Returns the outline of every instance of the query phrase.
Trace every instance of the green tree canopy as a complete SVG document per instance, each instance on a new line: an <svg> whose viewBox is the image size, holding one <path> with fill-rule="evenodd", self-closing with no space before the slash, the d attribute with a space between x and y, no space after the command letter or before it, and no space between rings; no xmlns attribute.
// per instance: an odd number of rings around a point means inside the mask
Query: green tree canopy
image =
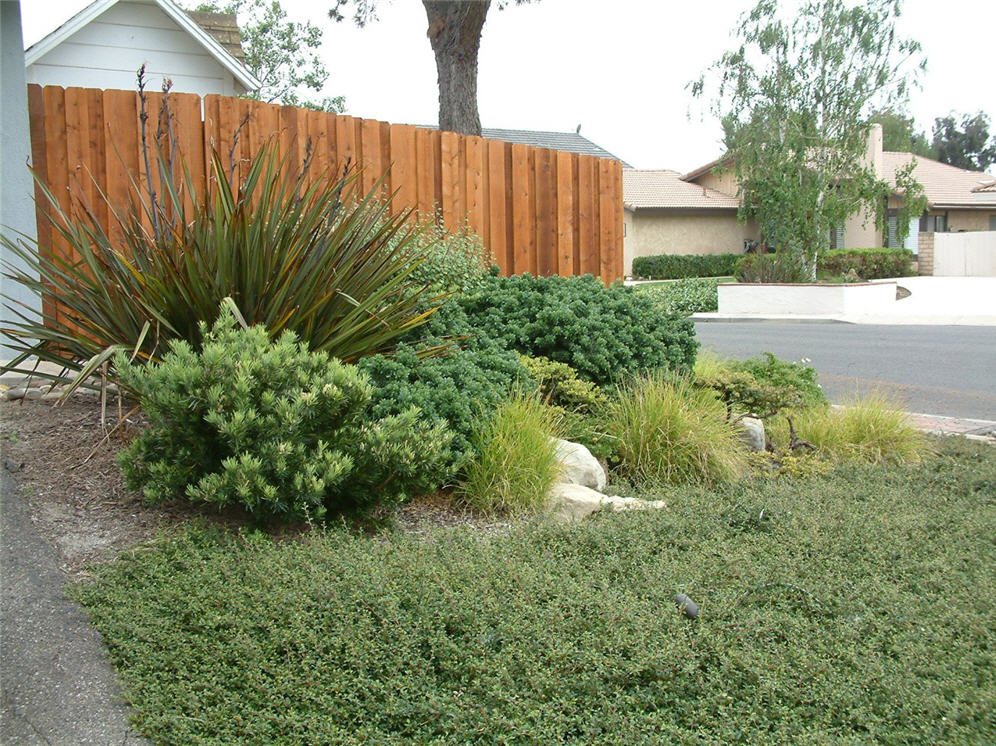
<svg viewBox="0 0 996 746"><path fill-rule="evenodd" d="M960 124L954 114L935 119L933 130L933 148L941 162L968 170L983 171L996 161L996 136L989 138L990 118L984 113L979 111L976 115L962 114Z"/></svg>
<svg viewBox="0 0 996 746"><path fill-rule="evenodd" d="M341 112L344 108L344 99L340 97L327 97L319 99L309 94L302 95L302 90L316 94L320 92L328 79L329 74L318 53L322 38L322 28L308 22L290 22L279 0L209 0L199 4L194 10L236 14L238 20L246 66L260 82L260 87L247 93L250 97L261 101Z"/></svg>
<svg viewBox="0 0 996 746"><path fill-rule="evenodd" d="M934 158L935 156L927 136L922 132L916 131L913 119L891 109L876 112L870 119L870 123L879 123L883 129L883 150L897 152L909 152L919 156Z"/></svg>
<svg viewBox="0 0 996 746"><path fill-rule="evenodd" d="M801 276L814 276L816 253L827 245L828 234L856 212L872 215L880 227L884 224L886 203L893 187L878 175L866 155L869 117L887 102L898 106L906 101L909 88L924 66L918 42L899 38L894 25L900 13L900 0L869 0L855 7L843 0L806 0L793 18L787 18L776 0L762 0L740 20L738 46L721 57L702 78L690 85L696 97L713 90L712 111L721 118L741 192L741 218L756 217L767 241L797 263ZM896 223L902 235L911 215L919 215L923 208L922 188L911 178L912 166L897 174L897 190L905 194L903 211Z"/></svg>

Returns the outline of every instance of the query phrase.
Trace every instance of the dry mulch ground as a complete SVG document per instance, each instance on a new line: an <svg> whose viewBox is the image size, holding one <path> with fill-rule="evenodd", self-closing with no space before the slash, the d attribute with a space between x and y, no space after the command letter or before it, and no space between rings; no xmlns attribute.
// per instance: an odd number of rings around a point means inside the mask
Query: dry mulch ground
<svg viewBox="0 0 996 746"><path fill-rule="evenodd" d="M114 455L141 425L141 414L127 417L128 405L124 406L125 424L114 432L118 415L116 402L109 403L103 428L99 401L86 393L73 396L61 406L38 400L0 401L0 462L19 485L22 496L30 502L33 520L42 534L58 550L64 571L72 575L81 575L89 563L110 559L126 548L152 540L163 530L195 518L204 518L230 526L250 525L251 519L242 510L230 509L224 511L182 502L150 505L138 494L126 488ZM373 525L380 527L387 525L408 533L425 534L434 527L472 525L488 533L505 529L510 524L466 513L441 495L415 499ZM307 526L281 526L275 533L294 537Z"/></svg>

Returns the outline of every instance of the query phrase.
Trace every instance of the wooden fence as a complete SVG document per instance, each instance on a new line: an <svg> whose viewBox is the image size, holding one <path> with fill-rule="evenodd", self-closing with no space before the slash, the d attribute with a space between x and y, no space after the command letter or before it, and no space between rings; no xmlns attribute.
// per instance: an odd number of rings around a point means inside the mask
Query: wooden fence
<svg viewBox="0 0 996 746"><path fill-rule="evenodd" d="M310 141L313 169L342 168L347 162L361 167L362 186L369 191L385 173L385 195L393 193L392 210L414 207L423 215L437 214L447 229L456 230L466 222L491 250L503 272L566 276L591 273L610 283L623 274L623 216L622 167L618 161L405 125L212 95L201 98L195 94L170 93L170 109L175 114L174 137L197 187L207 188L207 159L214 147L226 160L231 152L236 170L266 141L275 136L294 162L302 162ZM101 189L114 205L127 205L133 180L144 172L138 92L30 85L29 104L33 164L65 209L76 197L98 205L98 215L105 221L96 190ZM162 93L148 94L148 130L153 133ZM39 214L39 243L60 252L66 249L57 245ZM240 131L233 149L233 134Z"/></svg>

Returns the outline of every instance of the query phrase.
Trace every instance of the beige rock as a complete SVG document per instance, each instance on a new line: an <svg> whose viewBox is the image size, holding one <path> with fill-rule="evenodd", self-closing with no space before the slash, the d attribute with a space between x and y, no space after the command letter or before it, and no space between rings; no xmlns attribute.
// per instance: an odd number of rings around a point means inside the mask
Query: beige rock
<svg viewBox="0 0 996 746"><path fill-rule="evenodd" d="M557 521L568 522L579 520L599 510L609 510L613 511L659 509L665 508L666 504L659 500L651 501L625 497L607 496L597 491L582 485L559 483L551 490L549 510Z"/></svg>
<svg viewBox="0 0 996 746"><path fill-rule="evenodd" d="M582 444L555 438L556 454L562 470L560 481L565 483L579 485L591 488L595 490L602 490L606 483L606 475L602 466L586 447Z"/></svg>

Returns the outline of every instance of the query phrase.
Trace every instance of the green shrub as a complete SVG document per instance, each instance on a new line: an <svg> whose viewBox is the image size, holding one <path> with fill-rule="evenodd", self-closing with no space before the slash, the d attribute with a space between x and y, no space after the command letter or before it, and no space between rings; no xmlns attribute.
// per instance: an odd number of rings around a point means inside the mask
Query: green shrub
<svg viewBox="0 0 996 746"><path fill-rule="evenodd" d="M746 470L746 458L736 430L727 420L725 408L712 391L694 388L684 378L671 379L657 372L639 377L628 387L619 389L617 397L607 406L606 430L614 441L621 474L631 481L644 486L655 486L695 483L711 484L735 479Z"/></svg>
<svg viewBox="0 0 996 746"><path fill-rule="evenodd" d="M473 509L486 513L514 513L540 509L547 502L549 493L559 474L560 467L552 438L560 434L553 410L542 403L538 397L517 394L501 404L492 418L482 422L475 436L478 454L465 468L465 478L458 488L459 497Z"/></svg>
<svg viewBox="0 0 996 746"><path fill-rule="evenodd" d="M370 356L359 361L358 367L368 375L373 385L370 414L376 418L400 414L417 406L424 421L447 427L453 436L443 458L443 467L432 478L434 487L444 486L476 453L473 436L482 421L487 421L507 398L514 387L527 387L531 378L516 355L484 340L474 339L466 348L452 347L444 356L420 357L415 347L403 345L391 356Z"/></svg>
<svg viewBox="0 0 996 746"><path fill-rule="evenodd" d="M715 392L727 407L728 418L743 414L761 418L768 418L784 410L801 408L825 402L822 390L816 383L816 370L804 363L792 363L779 360L769 353L762 357L744 361L722 360L713 353L707 352L698 356L694 369L694 386L709 389Z"/></svg>
<svg viewBox="0 0 996 746"><path fill-rule="evenodd" d="M419 422L419 411L413 407L373 421L364 415L371 389L363 374L321 352L312 352L288 330L272 342L264 327L236 328L235 319L223 313L210 331L202 324L203 346L198 353L184 340L174 340L160 364L130 365L122 352L116 360L123 384L138 394L149 425L118 457L129 486L141 490L151 503L179 498L221 506L237 504L262 517L322 518L328 509L335 511L396 502L431 485L454 436L441 424Z"/></svg>
<svg viewBox="0 0 996 746"><path fill-rule="evenodd" d="M810 282L812 278L804 265L800 253L785 250L772 253L753 253L744 255L741 259L734 274L738 282L759 283L801 283Z"/></svg>
<svg viewBox="0 0 996 746"><path fill-rule="evenodd" d="M781 360L769 352L764 352L761 356L738 361L729 361L728 366L735 372L747 372L760 384L776 391L780 390L785 392L777 396L798 402L790 405L787 400L784 406L796 406L807 407L825 405L827 401L822 388L817 381L818 373L806 358L797 362Z"/></svg>
<svg viewBox="0 0 996 746"><path fill-rule="evenodd" d="M620 285L607 288L590 274L583 277L535 277L525 274L509 277L489 277L472 291L458 299L473 329L515 351L535 357L540 356L569 365L584 379L601 386L614 383L631 374L654 369L690 370L697 347L691 320L663 318L650 299Z"/></svg>
<svg viewBox="0 0 996 746"><path fill-rule="evenodd" d="M667 316L685 317L695 313L718 311L718 284L724 279L700 278L693 278L658 284L636 285L635 290L640 294L650 298L661 313Z"/></svg>
<svg viewBox="0 0 996 746"><path fill-rule="evenodd" d="M731 276L735 273L741 254L712 254L710 255L661 255L633 258L633 277L653 279L672 279Z"/></svg>
<svg viewBox="0 0 996 746"><path fill-rule="evenodd" d="M841 408L815 408L793 415L793 424L798 438L808 441L817 448L817 455L836 462L894 463L899 464L918 463L930 451L925 435L910 424L907 414L885 394L875 393L851 399ZM774 434L784 442L788 441L787 428L783 426Z"/></svg>
<svg viewBox="0 0 996 746"><path fill-rule="evenodd" d="M433 291L450 292L466 290L486 275L493 262L493 257L489 249L484 246L483 241L466 226L454 233L446 230L436 221L428 220L423 222L409 244L410 249L422 260L412 273L411 278L413 282L428 285Z"/></svg>
<svg viewBox="0 0 996 746"><path fill-rule="evenodd" d="M45 192L52 233L71 248L68 255L34 243L16 244L4 237L4 245L24 266L10 269L12 281L45 294L63 311L57 316L46 306L43 317L29 316L3 330L20 354L8 367L14 370L32 356L78 371L91 359L116 347L130 353L137 345L139 360L155 359L172 339L183 339L195 348L200 343L199 322L214 320L221 300L231 296L248 325L262 324L272 336L291 329L309 347L347 361L391 348L406 331L424 322L423 287L411 278L428 246L413 243L404 212L390 217L372 192L358 202L342 200L342 193L355 188L354 177L339 180L329 171L305 187L306 172L298 172L269 143L243 166L244 179L234 187L218 153L214 152L208 173L214 188L198 192L182 164L169 164L161 151L159 164L162 174L186 174L168 179L164 190L157 180L155 201L142 183L133 183L130 210L109 202L101 192L94 210L70 213L60 206L60 196ZM106 211L111 226L106 231L96 212ZM189 204L191 194L203 194Z"/></svg>
<svg viewBox="0 0 996 746"><path fill-rule="evenodd" d="M879 248L875 249L838 249L825 251L819 254L817 260L817 272L837 276L842 276L852 272L864 280L869 280L908 276L912 274L913 252L907 249L894 249Z"/></svg>

